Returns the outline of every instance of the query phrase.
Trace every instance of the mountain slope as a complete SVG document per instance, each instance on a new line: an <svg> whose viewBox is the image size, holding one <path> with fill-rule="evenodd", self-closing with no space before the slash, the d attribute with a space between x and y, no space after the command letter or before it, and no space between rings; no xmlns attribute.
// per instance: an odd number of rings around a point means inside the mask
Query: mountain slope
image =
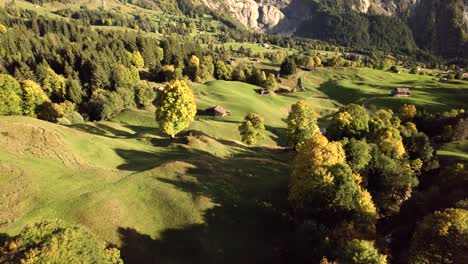
<svg viewBox="0 0 468 264"><path fill-rule="evenodd" d="M388 33L391 37L404 39L405 43L396 43L392 46L403 46L403 49L412 49L412 33L417 46L449 58L466 57L463 51L467 49L468 29L468 9L466 0L389 0L218 0L214 1L204 0L195 0L215 10L229 12L238 20L247 27L259 32L315 38L350 46L386 49L387 44L379 44L388 40L383 39L379 35ZM353 38L360 39L359 30L367 31L368 36L364 36L364 41L354 42L335 33L337 31L342 31L348 34L358 32ZM383 18L384 17L396 17L395 19ZM375 27L383 27L382 31ZM340 28L340 23L345 26ZM368 37L370 42L366 43ZM331 33L331 37L326 34Z"/></svg>

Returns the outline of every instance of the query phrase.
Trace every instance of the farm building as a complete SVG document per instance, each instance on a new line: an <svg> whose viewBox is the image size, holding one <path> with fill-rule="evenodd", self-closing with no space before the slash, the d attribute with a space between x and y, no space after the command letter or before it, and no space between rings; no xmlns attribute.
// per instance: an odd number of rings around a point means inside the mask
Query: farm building
<svg viewBox="0 0 468 264"><path fill-rule="evenodd" d="M205 110L206 114L213 116L224 117L230 115L230 112L228 111L224 108L220 106L214 106L216 107L212 107L208 108Z"/></svg>
<svg viewBox="0 0 468 264"><path fill-rule="evenodd" d="M391 95L396 97L401 96L411 96L411 93L409 89L407 88L396 88L392 91Z"/></svg>

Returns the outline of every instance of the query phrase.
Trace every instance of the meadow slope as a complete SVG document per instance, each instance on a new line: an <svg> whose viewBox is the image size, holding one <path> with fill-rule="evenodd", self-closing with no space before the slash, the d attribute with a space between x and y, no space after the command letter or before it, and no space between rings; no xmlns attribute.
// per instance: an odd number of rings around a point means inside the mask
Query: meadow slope
<svg viewBox="0 0 468 264"><path fill-rule="evenodd" d="M222 259L234 263L256 260L274 263L274 257L271 253L279 242L276 238L286 226L280 213L285 209L288 167L292 154L282 149L267 147L248 148L234 141L218 140L196 131L172 141L158 135L157 130L146 127L113 122L89 123L73 127L65 127L26 117L0 117L0 192L2 196L0 207L0 233L15 235L26 224L42 220L57 218L71 224L80 223L105 240L120 247L125 263L152 263L155 259L159 263L218 262Z"/></svg>

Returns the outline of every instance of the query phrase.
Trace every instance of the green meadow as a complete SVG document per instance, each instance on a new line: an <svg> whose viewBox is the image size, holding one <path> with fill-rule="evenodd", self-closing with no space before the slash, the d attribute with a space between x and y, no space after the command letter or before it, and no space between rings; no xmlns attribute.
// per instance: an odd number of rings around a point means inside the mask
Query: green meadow
<svg viewBox="0 0 468 264"><path fill-rule="evenodd" d="M137 110L124 110L111 121L106 121L62 126L26 117L0 117L0 191L3 201L0 205L0 232L10 236L17 234L26 224L53 218L61 219L70 224L82 224L102 239L119 247L126 263L147 263L151 260L161 263L178 263L210 261L216 263L254 263L263 262L274 263L280 253L274 251L282 241L279 237L287 232L287 221L281 213L287 208L287 193L289 166L294 154L286 149L285 121L290 105L303 99L313 106L320 118L320 126L326 126L328 117L343 104L354 103L365 104L368 108L381 107L396 109L403 103L413 103L430 111L462 107L467 100L466 90L468 82L460 81L439 82L435 77L392 73L363 68L320 68L313 72L301 72L307 91L266 96L258 94L259 87L239 82L213 81L202 84L191 84L198 108L196 119L177 139L171 140L159 132L153 112ZM240 142L238 126L248 112L254 112L264 116L267 134L257 147L249 147ZM438 152L442 158L467 161L466 141L445 146ZM207 116L204 109L219 105L232 113L226 118ZM410 87L413 96L406 98L394 98L387 96L394 87Z"/></svg>
<svg viewBox="0 0 468 264"><path fill-rule="evenodd" d="M342 104L356 103L363 104L367 107L372 108L389 108L396 110L403 104L413 104L428 111L445 111L454 108L461 108L465 107L468 100L468 81L456 80L440 81L440 77L404 73L398 74L387 71L383 71L366 68L318 68L317 71L306 73L304 78L307 85L316 89L324 93L330 98ZM409 88L412 94L410 97L391 97L390 94L394 88Z"/></svg>

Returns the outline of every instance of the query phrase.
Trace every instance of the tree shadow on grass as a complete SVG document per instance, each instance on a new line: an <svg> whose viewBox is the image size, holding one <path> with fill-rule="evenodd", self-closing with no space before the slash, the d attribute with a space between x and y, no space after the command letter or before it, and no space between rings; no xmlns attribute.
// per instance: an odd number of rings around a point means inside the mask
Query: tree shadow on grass
<svg viewBox="0 0 468 264"><path fill-rule="evenodd" d="M7 241L11 238L8 234L4 233L0 233L0 247L2 247L5 243Z"/></svg>
<svg viewBox="0 0 468 264"><path fill-rule="evenodd" d="M101 128L87 124L83 123L79 124L75 124L67 126L84 132L96 135L103 136L108 136L107 131Z"/></svg>
<svg viewBox="0 0 468 264"><path fill-rule="evenodd" d="M226 158L219 157L204 151L171 146L173 154L135 151L117 152L127 160L127 168L143 170L148 169L148 162L156 167L164 162L181 161L194 165L186 173L195 178L196 182L190 182L177 178L156 178L162 182L172 185L177 189L188 194L194 199L207 197L215 206L204 211L203 216L204 223L188 225L179 229L167 229L162 231L157 238L141 233L137 230L123 227L118 230L121 240L121 253L125 263L133 264L160 263L287 263L285 251L287 238L291 233L287 211L287 188L289 165L292 153L284 153L284 150L245 147L236 153ZM141 159L146 160L143 164L134 163Z"/></svg>
<svg viewBox="0 0 468 264"><path fill-rule="evenodd" d="M277 144L278 146L287 147L288 145L287 133L287 129L283 127L278 127L268 126L269 125L265 126L265 129L273 134L273 137L271 137Z"/></svg>

